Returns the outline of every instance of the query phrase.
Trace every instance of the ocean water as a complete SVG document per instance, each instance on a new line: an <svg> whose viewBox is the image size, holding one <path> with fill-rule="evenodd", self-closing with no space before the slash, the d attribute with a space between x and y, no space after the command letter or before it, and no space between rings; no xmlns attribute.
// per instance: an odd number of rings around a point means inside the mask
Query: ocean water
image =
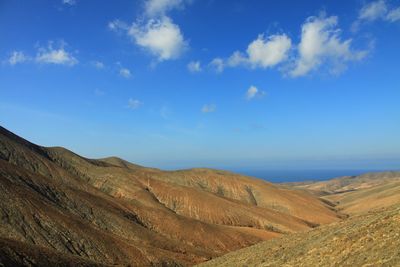
<svg viewBox="0 0 400 267"><path fill-rule="evenodd" d="M275 183L292 182L311 181L309 180L321 181L339 177L344 176L351 176L358 175L370 172L378 172L383 170L232 170L234 172L258 178Z"/></svg>

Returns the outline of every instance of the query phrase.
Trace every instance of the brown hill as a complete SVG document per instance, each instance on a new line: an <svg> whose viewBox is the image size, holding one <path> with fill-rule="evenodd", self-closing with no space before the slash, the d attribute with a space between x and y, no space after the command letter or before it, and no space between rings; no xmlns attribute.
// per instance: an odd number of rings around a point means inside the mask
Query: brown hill
<svg viewBox="0 0 400 267"><path fill-rule="evenodd" d="M296 266L400 266L400 206L398 205L365 214L352 217L346 220L328 225L322 226L307 232L294 234L264 242L225 255L221 257L199 265L202 266Z"/></svg>
<svg viewBox="0 0 400 267"><path fill-rule="evenodd" d="M380 172L368 173L356 176L349 176L341 177L325 181L311 182L289 183L285 184L292 188L295 187L295 188L306 189L311 191L318 192L325 194L339 193L343 192L369 188L395 181L400 181L400 172L390 171L386 172Z"/></svg>
<svg viewBox="0 0 400 267"><path fill-rule="evenodd" d="M207 169L198 169L168 172L136 165L117 158L109 158L97 160L87 159L60 147L48 148L35 145L0 127L0 236L3 246L1 263L24 261L28 265L29 261L41 263L41 255L54 255L54 259L68 266L69 258L85 267L93 264L148 265L191 265L246 246L287 233L307 230L318 225L339 220L338 215L329 205L304 191L288 189L259 180L227 172Z"/></svg>
<svg viewBox="0 0 400 267"><path fill-rule="evenodd" d="M381 184L373 187L351 191L324 196L323 197L331 202L336 204L336 208L344 213L349 214L357 214L364 213L371 210L379 208L387 207L396 203L400 203L400 181L392 181L385 184Z"/></svg>
<svg viewBox="0 0 400 267"><path fill-rule="evenodd" d="M42 247L27 243L9 239L0 238L0 262L1 266L47 266L70 267L83 267L106 266L81 257L60 253L55 250Z"/></svg>
<svg viewBox="0 0 400 267"><path fill-rule="evenodd" d="M341 177L326 181L316 182L293 183L285 184L290 188L295 188L305 190L316 195L320 196L324 199L334 204L336 209L346 214L359 214L378 208L387 207L395 204L400 203L400 172L385 172L367 173L362 175L356 176Z"/></svg>

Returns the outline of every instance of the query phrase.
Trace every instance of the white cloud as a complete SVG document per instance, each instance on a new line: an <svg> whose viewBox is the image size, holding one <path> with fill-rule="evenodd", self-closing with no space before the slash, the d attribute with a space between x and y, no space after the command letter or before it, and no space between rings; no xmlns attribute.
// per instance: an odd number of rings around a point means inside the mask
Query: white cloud
<svg viewBox="0 0 400 267"><path fill-rule="evenodd" d="M63 5L64 4L71 5L75 5L76 4L76 0L62 0Z"/></svg>
<svg viewBox="0 0 400 267"><path fill-rule="evenodd" d="M373 21L380 18L383 18L387 12L387 8L386 3L384 0L378 0L380 1L371 2L362 7L359 13L359 19L362 20L366 20Z"/></svg>
<svg viewBox="0 0 400 267"><path fill-rule="evenodd" d="M227 62L222 62L224 67L226 66L230 67L234 67L240 65L249 63L248 62L248 60L244 54L238 51L236 51L225 61Z"/></svg>
<svg viewBox="0 0 400 267"><path fill-rule="evenodd" d="M206 104L202 107L201 112L206 113L208 113L215 112L216 108L216 105L214 104Z"/></svg>
<svg viewBox="0 0 400 267"><path fill-rule="evenodd" d="M387 14L386 19L387 20L391 22L395 22L400 20L400 7L398 7L392 10Z"/></svg>
<svg viewBox="0 0 400 267"><path fill-rule="evenodd" d="M272 67L278 64L287 59L289 51L291 47L291 39L284 34L280 35L273 35L265 39L263 35L259 35L257 39L250 43L247 49L248 61L252 67L261 67L263 68Z"/></svg>
<svg viewBox="0 0 400 267"><path fill-rule="evenodd" d="M259 35L256 40L252 41L248 46L245 54L239 51L234 52L228 59L224 60L220 58L216 58L209 64L216 68L217 72L222 72L225 67L248 66L252 68L264 68L273 67L285 61L288 57L289 52L291 47L291 40L285 33L280 35L272 35L266 38L262 35Z"/></svg>
<svg viewBox="0 0 400 267"><path fill-rule="evenodd" d="M27 56L21 51L13 51L9 59L7 60L10 65L14 65L28 61L30 58Z"/></svg>
<svg viewBox="0 0 400 267"><path fill-rule="evenodd" d="M130 98L128 101L128 107L132 109L137 109L144 104L140 101L139 100Z"/></svg>
<svg viewBox="0 0 400 267"><path fill-rule="evenodd" d="M370 21L370 22L378 20L382 20L390 22L395 22L399 20L400 20L400 7L393 8L389 6L388 7L387 1L383 0L377 0L379 1L374 1L364 5L360 10L359 13L359 17L357 21L355 22L355 26L359 26L359 24L363 21Z"/></svg>
<svg viewBox="0 0 400 267"><path fill-rule="evenodd" d="M217 73L219 73L223 72L225 66L224 61L222 58L214 58L210 63L209 65L214 68Z"/></svg>
<svg viewBox="0 0 400 267"><path fill-rule="evenodd" d="M104 69L105 67L104 63L99 61L93 61L92 63L95 68L100 69Z"/></svg>
<svg viewBox="0 0 400 267"><path fill-rule="evenodd" d="M109 30L111 30L115 32L124 31L125 31L129 30L129 26L124 22L118 19L116 19L114 20L109 22L107 26Z"/></svg>
<svg viewBox="0 0 400 267"><path fill-rule="evenodd" d="M54 48L51 40L47 47L38 47L37 51L35 56L30 56L21 51L13 51L7 61L8 64L13 65L30 61L41 64L52 64L72 66L78 64L78 60L73 56L71 52L69 52L65 49L66 43L62 41L60 43L59 48Z"/></svg>
<svg viewBox="0 0 400 267"><path fill-rule="evenodd" d="M53 48L52 42L50 42L47 48L42 48L44 47L39 48L35 59L37 63L51 64L55 64L72 66L78 63L78 60L69 52L64 49L64 43L61 44L60 48L57 49Z"/></svg>
<svg viewBox="0 0 400 267"><path fill-rule="evenodd" d="M166 14L170 11L177 8L183 8L185 3L189 3L193 0L146 0L144 3L144 12L145 16L141 19L137 19L130 27L124 22L117 19L108 23L108 28L113 31L126 33L130 37L131 37L135 44L145 49L158 59L159 62L167 60L177 59L188 49L188 43L185 39L179 25L175 24L171 18Z"/></svg>
<svg viewBox="0 0 400 267"><path fill-rule="evenodd" d="M120 68L119 72L120 76L121 76L128 79L129 78L132 76L131 71L129 69L125 68Z"/></svg>
<svg viewBox="0 0 400 267"><path fill-rule="evenodd" d="M352 61L359 61L366 57L373 45L371 42L367 50L356 50L353 46L352 39L343 39L341 30L338 26L338 18L335 16L326 17L322 15L318 17L309 17L301 27L301 39L296 49L292 49L292 41L285 33L272 35L266 37L262 34L249 44L245 52L236 51L231 56L226 59L218 57L213 59L209 65L215 68L216 72L221 72L228 67L246 66L252 68L272 68L279 67L280 70L292 77L297 77L306 75L315 70L322 68L332 74L338 74L347 68L347 64Z"/></svg>
<svg viewBox="0 0 400 267"><path fill-rule="evenodd" d="M178 25L174 24L170 18L164 16L159 19L150 19L144 26L137 23L133 24L128 33L134 40L137 45L143 47L156 57L161 61L179 58L182 53L187 49L188 45L183 36Z"/></svg>
<svg viewBox="0 0 400 267"><path fill-rule="evenodd" d="M323 66L328 68L330 72L335 73L339 72L346 67L346 63L350 61L361 60L367 55L368 51L356 51L351 48L352 39L342 40L340 39L341 30L337 28L338 20L336 16L332 16L330 17L309 17L302 26L301 39L298 49L298 55L295 61L294 66L289 72L290 75L294 77L305 75L323 65Z"/></svg>
<svg viewBox="0 0 400 267"><path fill-rule="evenodd" d="M250 86L248 90L246 92L246 98L247 100L251 100L255 98L259 98L264 96L266 93L263 91L258 90L258 88L254 86Z"/></svg>
<svg viewBox="0 0 400 267"><path fill-rule="evenodd" d="M188 70L193 73L197 72L201 72L202 70L200 61L194 61L190 62L187 66Z"/></svg>
<svg viewBox="0 0 400 267"><path fill-rule="evenodd" d="M169 11L176 8L182 8L185 1L181 0L147 0L145 3L145 11L148 16L153 17L158 16L162 16L166 14Z"/></svg>

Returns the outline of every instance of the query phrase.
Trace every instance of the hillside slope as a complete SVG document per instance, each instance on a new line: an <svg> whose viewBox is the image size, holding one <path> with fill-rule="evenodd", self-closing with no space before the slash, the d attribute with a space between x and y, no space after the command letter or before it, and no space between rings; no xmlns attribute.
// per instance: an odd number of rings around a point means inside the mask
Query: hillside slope
<svg viewBox="0 0 400 267"><path fill-rule="evenodd" d="M307 224L316 225L327 223L337 220L337 214L326 205L308 193L281 188L264 181L228 172L208 169L196 169L176 171L163 171L155 169L133 166L123 163L128 167L119 167L122 165L109 165L115 160L93 160L85 159L63 148L46 148L47 153L50 158L64 168L69 170L102 191L115 197L127 199L136 199L139 195L143 195L143 188L150 192L163 204L179 214L213 223L256 227L261 228L267 225L261 218L248 222L248 214L240 215L242 211L238 206L239 204L245 212L253 207L261 208L268 211L272 211L293 216L302 220ZM211 198L215 201L205 203L213 203L215 207L225 207L223 212L213 212L212 208L204 210L204 198ZM196 214L201 211L212 213L202 214ZM235 214L224 214L229 210ZM270 215L266 219L273 220ZM168 198L164 193L168 191ZM190 199L183 197L190 195ZM293 225L293 227L303 227Z"/></svg>
<svg viewBox="0 0 400 267"><path fill-rule="evenodd" d="M14 240L8 239L0 238L0 266L47 266L70 267L99 267L108 266L85 259L81 257L61 253L54 250Z"/></svg>
<svg viewBox="0 0 400 267"><path fill-rule="evenodd" d="M37 246L40 251L30 256L40 255L42 249L49 250L60 259L76 255L91 263L133 265L143 266L154 265L190 265L287 233L308 230L317 225L338 221L338 214L326 203L306 192L282 188L260 180L221 171L202 169L168 172L136 165L117 158L109 158L97 160L87 159L60 147L48 148L35 145L0 127L0 238L21 244L12 248L26 251L26 247Z"/></svg>
<svg viewBox="0 0 400 267"><path fill-rule="evenodd" d="M367 173L362 175L341 177L326 181L314 182L290 183L286 184L287 187L293 189L301 189L311 193L324 199L335 205L335 209L345 214L360 214L378 208L387 207L395 204L400 203L400 172L392 171L390 172L383 172Z"/></svg>
<svg viewBox="0 0 400 267"><path fill-rule="evenodd" d="M348 214L360 214L375 209L385 207L399 203L400 203L400 181L396 180L394 181L389 181L385 184L381 184L373 187L346 192L328 195L323 197L331 202L336 204L336 208L342 212Z"/></svg>
<svg viewBox="0 0 400 267"><path fill-rule="evenodd" d="M400 205L390 207L375 211L367 214L355 216L343 221L323 226L313 230L303 233L294 234L284 237L263 242L256 245L227 254L221 257L199 265L200 266L293 266L400 266Z"/></svg>
<svg viewBox="0 0 400 267"><path fill-rule="evenodd" d="M357 190L361 189L365 189L377 186L391 182L396 181L400 181L400 172L392 171L386 172L380 172L366 173L361 175L355 176L347 176L335 178L327 181L310 182L290 183L285 184L292 188L306 189L312 191L319 192L327 194L338 193Z"/></svg>

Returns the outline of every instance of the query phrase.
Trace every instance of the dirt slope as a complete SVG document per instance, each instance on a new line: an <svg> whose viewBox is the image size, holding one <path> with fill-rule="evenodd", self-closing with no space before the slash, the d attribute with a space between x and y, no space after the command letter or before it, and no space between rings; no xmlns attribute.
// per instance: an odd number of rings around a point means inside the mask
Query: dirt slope
<svg viewBox="0 0 400 267"><path fill-rule="evenodd" d="M316 182L290 183L285 185L292 189L301 189L320 197L334 204L336 209L345 214L360 214L378 208L387 207L395 204L400 203L400 172L391 171L393 172L385 172L367 173L362 175L356 176L341 177L326 181Z"/></svg>
<svg viewBox="0 0 400 267"><path fill-rule="evenodd" d="M400 203L400 181L396 181L388 182L385 184L381 184L373 187L346 192L328 195L323 197L326 199L337 205L336 208L342 212L348 214L360 214L375 209L385 207L399 203Z"/></svg>
<svg viewBox="0 0 400 267"><path fill-rule="evenodd" d="M326 181L312 182L289 183L287 184L290 188L294 188L305 189L326 194L338 193L343 192L369 188L395 181L400 181L400 172L393 171L389 172L382 172L368 173L356 176L350 176L340 177Z"/></svg>
<svg viewBox="0 0 400 267"><path fill-rule="evenodd" d="M19 241L8 239L0 238L0 262L1 266L47 266L70 267L79 267L110 266L108 265L104 265L76 256L69 255L57 252L57 251Z"/></svg>
<svg viewBox="0 0 400 267"><path fill-rule="evenodd" d="M306 192L282 188L263 181L221 171L202 169L168 172L136 165L117 158L110 158L98 160L86 159L63 148L47 148L35 145L0 127L0 238L17 242L13 249L21 248L21 255L25 255L26 247L37 246L39 250L28 257L39 255L43 249L62 258L73 256L81 257L84 264L88 263L134 265L138 266L161 265L191 265L255 243L287 233L307 230L318 225L339 220L337 213L322 201Z"/></svg>
<svg viewBox="0 0 400 267"><path fill-rule="evenodd" d="M308 266L400 266L400 206L398 205L361 215L355 216L343 221L323 226L308 232L289 235L284 237L263 242L253 246L236 251L198 266Z"/></svg>

